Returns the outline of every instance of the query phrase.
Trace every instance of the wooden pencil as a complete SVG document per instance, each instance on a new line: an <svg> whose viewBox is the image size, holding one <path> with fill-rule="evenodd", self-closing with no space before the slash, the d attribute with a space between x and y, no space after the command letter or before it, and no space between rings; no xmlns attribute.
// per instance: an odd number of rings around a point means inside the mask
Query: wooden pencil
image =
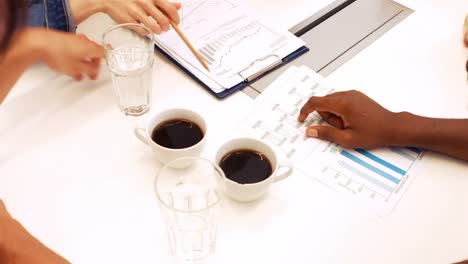
<svg viewBox="0 0 468 264"><path fill-rule="evenodd" d="M178 27L176 23L175 23L171 20L169 20L171 25L177 33L179 36L191 51L201 64L208 72L209 70L209 69L206 63L199 53L195 49L191 44L189 41Z"/></svg>

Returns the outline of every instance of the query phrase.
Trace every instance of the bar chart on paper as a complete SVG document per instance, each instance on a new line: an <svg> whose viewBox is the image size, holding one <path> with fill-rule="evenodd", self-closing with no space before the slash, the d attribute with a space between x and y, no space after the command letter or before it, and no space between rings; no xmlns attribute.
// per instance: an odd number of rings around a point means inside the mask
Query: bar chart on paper
<svg viewBox="0 0 468 264"><path fill-rule="evenodd" d="M239 56L241 52L246 52L245 49L246 45L249 45L249 38L258 37L262 32L262 30L268 30L260 25L257 21L251 21L243 25L238 26L240 27L230 28L223 31L225 32L214 32L205 37L205 44L199 50L199 51L205 59L209 65L213 66L213 70L217 70L221 68L226 68L225 65L232 65L233 63L228 61L236 56ZM236 57L235 62L239 61Z"/></svg>
<svg viewBox="0 0 468 264"><path fill-rule="evenodd" d="M181 20L181 28L188 35L195 40L199 52L210 67L210 70L223 75L232 70L236 75L240 69L238 66L244 67L251 62L251 58L259 58L264 55L269 54L272 50L285 45L288 37L271 30L254 17L249 16L241 6L234 1L222 0L203 0L201 1L182 1ZM259 49L265 53L259 55L258 50L252 47L258 47L259 45L263 46ZM224 14L218 18L212 14ZM230 18L226 21L217 21L226 18ZM243 59L247 63L240 63ZM215 23L212 19L219 22ZM218 24L221 26L213 26Z"/></svg>
<svg viewBox="0 0 468 264"><path fill-rule="evenodd" d="M305 131L308 126L325 124L318 114L314 113L308 117L304 123L297 122L297 117L302 106L311 96L322 96L334 91L324 84L320 76L306 67L292 67L280 77L259 97L255 108L244 125L249 134L262 140L274 146L290 159L296 168L312 179L316 180L341 193L352 196L361 204L371 208L379 215L384 215L389 213L399 201L414 177L412 172L423 154L420 150L413 148L382 148L373 150L355 149L345 149L338 145L320 140L305 137Z"/></svg>
<svg viewBox="0 0 468 264"><path fill-rule="evenodd" d="M190 51L180 40L175 32L169 30L167 33L155 36L155 40L159 47L178 61L183 66L209 86L214 92L219 92L226 88L230 88L246 80L241 74L252 67L252 65L268 58L276 62L290 55L305 45L303 41L287 31L279 32L262 22L246 7L241 5L240 1L216 0L181 0L182 7L180 11L181 21L179 27L206 62L210 69L207 73L199 64Z"/></svg>
<svg viewBox="0 0 468 264"><path fill-rule="evenodd" d="M399 201L414 177L411 172L417 164L417 162L421 157L422 153L419 149L401 148L396 149L388 148L384 148L372 150L354 149L343 149L335 144L331 144L326 147L326 151L333 153L333 159L329 162L324 162L320 172L316 176L318 180L328 185L349 193L375 209L379 214L384 215L391 211Z"/></svg>

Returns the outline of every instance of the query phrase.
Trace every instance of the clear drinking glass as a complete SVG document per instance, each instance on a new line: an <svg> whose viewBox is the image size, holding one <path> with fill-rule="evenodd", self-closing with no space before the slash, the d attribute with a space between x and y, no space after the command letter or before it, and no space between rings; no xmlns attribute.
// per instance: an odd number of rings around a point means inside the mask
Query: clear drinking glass
<svg viewBox="0 0 468 264"><path fill-rule="evenodd" d="M161 212L165 219L167 227L167 234L171 252L181 263L203 263L210 255L214 253L216 241L216 233L215 210L221 198L221 192L219 183L223 175L221 169L215 164L207 159L192 157L183 157L175 160L167 164L162 168L155 181L155 190L160 204Z"/></svg>
<svg viewBox="0 0 468 264"><path fill-rule="evenodd" d="M112 76L113 87L119 100L119 108L125 115L134 116L140 116L150 110L151 106L152 82L152 69L154 58L153 34L150 29L140 24L128 23L115 26L106 31L103 36L103 45L106 50L106 58L107 64Z"/></svg>

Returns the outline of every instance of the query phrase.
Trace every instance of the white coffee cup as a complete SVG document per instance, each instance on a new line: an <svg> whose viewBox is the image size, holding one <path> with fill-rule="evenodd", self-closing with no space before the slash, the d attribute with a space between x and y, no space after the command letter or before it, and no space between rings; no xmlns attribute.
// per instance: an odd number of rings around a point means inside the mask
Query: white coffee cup
<svg viewBox="0 0 468 264"><path fill-rule="evenodd" d="M279 157L275 151L268 145L258 139L250 138L236 138L224 143L219 149L216 155L215 162L219 165L222 159L228 154L236 150L251 150L262 153L269 160L272 167L272 173L269 177L262 181L255 183L241 184L229 179L223 174L224 180L223 178L222 186L226 194L233 199L240 202L247 202L255 200L259 198L266 193L272 184L273 183L278 182L286 178L292 174L293 170L291 163L287 160L283 161L284 160L279 161Z"/></svg>
<svg viewBox="0 0 468 264"><path fill-rule="evenodd" d="M134 132L137 138L147 145L151 147L157 158L161 162L165 164L179 158L184 157L191 156L193 157L200 156L206 141L207 125L203 117L199 114L193 111L186 109L170 109L159 113L148 119L148 120L144 128L135 128ZM154 129L163 123L175 119L181 119L193 122L199 126L203 133L203 137L201 141L191 147L180 149L174 149L163 147L152 140L151 135Z"/></svg>

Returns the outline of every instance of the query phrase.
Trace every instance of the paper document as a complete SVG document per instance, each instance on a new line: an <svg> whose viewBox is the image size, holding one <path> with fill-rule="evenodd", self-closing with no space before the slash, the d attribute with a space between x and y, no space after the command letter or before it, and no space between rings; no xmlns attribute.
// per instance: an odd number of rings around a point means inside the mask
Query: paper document
<svg viewBox="0 0 468 264"><path fill-rule="evenodd" d="M297 117L302 106L312 96L322 96L335 91L327 86L321 76L304 66L300 68L292 66L258 97L253 111L242 125L242 129L250 135L258 138L278 148L286 157L290 159L295 167L309 177L316 180L336 190L355 197L360 203L371 208L380 216L387 214L395 207L414 177L412 171L417 163L422 157L422 152L415 148L384 148L372 150L354 149L345 149L336 144L312 138L305 137L305 131L308 126L321 124L325 124L324 120L315 112L308 117L304 123L298 123Z"/></svg>
<svg viewBox="0 0 468 264"><path fill-rule="evenodd" d="M179 27L189 40L202 56L209 67L210 72L206 71L200 64L195 57L181 40L174 30L155 36L157 45L193 74L217 93L234 86L245 80L248 70L257 67L261 70L265 67L265 63L279 61L305 45L303 41L288 32L277 32L263 24L235 1L221 0L205 0L195 1L183 0L180 12L181 20Z"/></svg>

